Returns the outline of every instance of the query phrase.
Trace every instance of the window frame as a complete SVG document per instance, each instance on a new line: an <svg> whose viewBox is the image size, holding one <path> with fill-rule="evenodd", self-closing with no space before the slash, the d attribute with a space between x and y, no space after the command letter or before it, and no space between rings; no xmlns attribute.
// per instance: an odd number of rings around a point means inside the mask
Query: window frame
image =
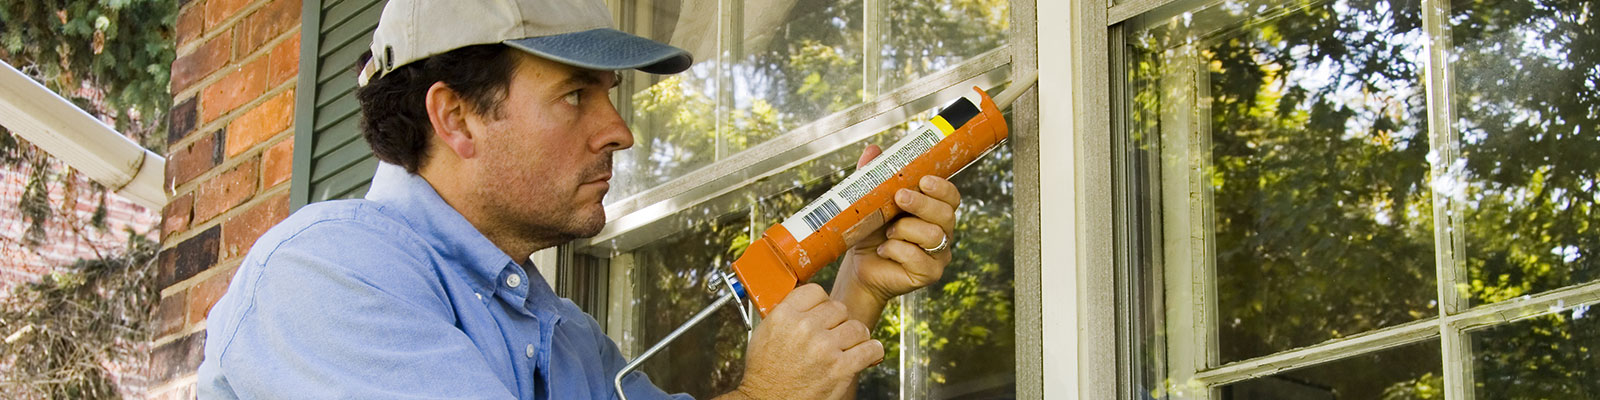
<svg viewBox="0 0 1600 400"><path fill-rule="evenodd" d="M1119 228L1117 249L1118 297L1117 349L1119 398L1139 398L1137 372L1141 356L1137 327L1141 293L1132 283L1134 263L1141 257L1158 257L1152 268L1168 289L1201 286L1211 292L1197 294L1184 290L1166 290L1153 297L1167 308L1175 304L1199 304L1181 321L1165 315L1166 329L1167 343L1153 344L1165 351L1162 369L1169 384L1165 391L1171 398L1202 399L1218 398L1223 385L1436 339L1440 339L1442 369L1446 400L1469 400L1475 398L1472 332L1600 303L1600 281L1578 283L1516 299L1473 307L1455 286L1467 281L1465 238L1465 222L1450 215L1463 215L1465 205L1443 196L1434 195L1434 222L1434 238L1438 315L1308 346L1219 365L1216 359L1217 329L1213 308L1216 289L1214 267L1209 261L1211 238L1201 240L1198 261L1175 263L1157 247L1152 255L1141 255L1136 233ZM1105 77L1114 102L1108 109L1115 124L1089 126L1115 137L1117 198L1116 210L1119 226L1140 226L1136 208L1143 206L1126 196L1139 190L1169 190L1170 177L1139 183L1137 169L1160 154L1144 155L1127 148L1129 140L1122 120L1128 87L1123 71L1128 62L1121 50L1124 24L1146 14L1199 9L1224 0L1132 0L1110 6L1105 15L1110 72L1090 78ZM1453 124L1455 113L1451 91L1449 0L1421 0L1424 31L1432 40L1425 44L1423 80L1429 123L1430 149L1441 155L1428 166L1433 177L1444 176L1450 164L1461 156L1460 136ZM1172 384L1203 389L1172 396ZM1159 217L1147 229L1167 229ZM1083 48L1074 48L1074 55L1089 56ZM1184 275L1196 277L1193 281L1169 278ZM1174 135L1209 137L1204 131L1194 135ZM1102 4L1093 0L1077 0L1086 3ZM1185 152L1197 148L1185 145Z"/></svg>

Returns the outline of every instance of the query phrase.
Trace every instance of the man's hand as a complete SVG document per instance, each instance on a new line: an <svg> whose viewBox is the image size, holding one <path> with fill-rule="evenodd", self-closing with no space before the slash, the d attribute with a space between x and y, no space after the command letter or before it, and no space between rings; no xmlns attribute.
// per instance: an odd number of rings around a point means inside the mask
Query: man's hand
<svg viewBox="0 0 1600 400"><path fill-rule="evenodd" d="M883 344L870 338L868 328L860 322L848 319L845 306L829 297L818 284L807 284L792 291L757 326L748 347L745 374L737 391L723 398L747 397L757 399L835 399L854 394L854 378L857 372L881 362L884 356Z"/></svg>
<svg viewBox="0 0 1600 400"><path fill-rule="evenodd" d="M891 299L938 281L952 258L950 248L954 247L955 210L960 203L960 194L954 184L938 176L923 176L915 189L903 189L895 195L895 204L907 213L852 246L846 254L834 286L833 297L847 305L851 318L874 327L885 304ZM883 152L875 145L868 145L858 162L858 169ZM925 249L938 248L942 242L946 248L929 254Z"/></svg>

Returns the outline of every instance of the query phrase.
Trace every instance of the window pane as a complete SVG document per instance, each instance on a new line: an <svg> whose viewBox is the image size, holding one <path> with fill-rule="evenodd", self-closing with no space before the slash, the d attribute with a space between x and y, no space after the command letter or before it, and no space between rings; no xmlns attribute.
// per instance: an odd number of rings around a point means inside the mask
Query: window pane
<svg viewBox="0 0 1600 400"><path fill-rule="evenodd" d="M1475 389L1478 399L1600 399L1600 327L1600 322L1587 306L1470 333L1473 347Z"/></svg>
<svg viewBox="0 0 1600 400"><path fill-rule="evenodd" d="M873 11L881 17L886 27L878 41L877 52L881 57L877 93L891 91L927 74L947 69L965 60L1005 44L1010 21L1009 0L870 0L868 7L882 7Z"/></svg>
<svg viewBox="0 0 1600 400"><path fill-rule="evenodd" d="M1286 372L1227 385L1221 388L1222 400L1275 400L1286 399L1309 400L1362 399L1443 399L1444 393L1439 340L1424 342Z"/></svg>
<svg viewBox="0 0 1600 400"><path fill-rule="evenodd" d="M1450 164L1450 173L1434 185L1440 193L1462 203L1466 236L1466 262L1471 281L1467 291L1474 304L1495 302L1600 278L1600 186L1600 164L1595 156L1600 153L1600 58L1593 52L1600 41L1595 29L1600 3L1589 1L1520 0L1454 1L1450 17L1452 47L1449 60L1454 72L1455 129L1459 134L1463 159Z"/></svg>
<svg viewBox="0 0 1600 400"><path fill-rule="evenodd" d="M862 102L862 0L748 0L743 3L745 36L739 44L733 76L735 91L733 97L732 128L726 131L718 153L726 155L742 150L810 122Z"/></svg>
<svg viewBox="0 0 1600 400"><path fill-rule="evenodd" d="M1436 315L1432 207L1427 183L1429 146L1424 95L1420 82L1425 47L1418 4L1413 0L1339 0L1279 9L1256 4L1229 3L1150 23L1155 28L1131 30L1131 135L1162 146L1161 194L1167 246L1190 246L1189 258L1166 258L1165 264L1182 263L1200 272L1214 267L1215 299L1201 304L1213 312L1222 363L1269 354ZM1171 276L1167 279L1190 280L1202 275Z"/></svg>
<svg viewBox="0 0 1600 400"><path fill-rule="evenodd" d="M1010 147L1002 146L952 180L962 192L952 263L946 267L940 282L906 296L903 301L909 312L896 328L904 330L907 352L905 398L931 399L1015 397L1015 329L1013 293L1012 176Z"/></svg>
<svg viewBox="0 0 1600 400"><path fill-rule="evenodd" d="M679 74L663 76L634 71L627 71L614 99L635 137L635 146L615 154L613 185L605 200L609 204L656 186L715 161L718 142L716 112L719 97L718 82L716 0L623 0L614 5L622 16L619 20L620 29L686 49L693 54L695 62L689 70Z"/></svg>

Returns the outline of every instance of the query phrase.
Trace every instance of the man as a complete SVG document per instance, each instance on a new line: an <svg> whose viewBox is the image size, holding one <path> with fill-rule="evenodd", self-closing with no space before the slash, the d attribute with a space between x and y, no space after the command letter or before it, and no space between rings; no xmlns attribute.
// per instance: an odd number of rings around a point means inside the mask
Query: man
<svg viewBox="0 0 1600 400"><path fill-rule="evenodd" d="M608 188L612 153L632 146L633 137L608 99L622 69L677 74L692 64L685 51L611 29L609 14L601 0L391 0L384 10L360 78L364 134L381 163L365 200L323 202L305 207L261 236L240 266L226 294L210 312L205 355L197 383L200 398L520 398L612 398L611 378L626 362L595 321L553 292L527 260L532 252L600 232L605 220L602 199ZM896 201L911 214L849 250L831 295L813 283L796 289L758 325L748 348L744 380L728 398L849 398L856 373L881 361L884 348L868 336L887 300L936 281L946 264L959 194L947 180L928 176L919 189L900 192ZM625 378L625 389L632 399L669 397L637 371ZM862 163L879 152L870 146Z"/></svg>

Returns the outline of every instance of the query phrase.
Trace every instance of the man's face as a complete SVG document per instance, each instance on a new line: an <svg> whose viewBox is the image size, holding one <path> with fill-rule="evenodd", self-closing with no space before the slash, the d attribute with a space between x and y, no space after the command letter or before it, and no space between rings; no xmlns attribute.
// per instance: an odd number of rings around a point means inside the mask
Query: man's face
<svg viewBox="0 0 1600 400"><path fill-rule="evenodd" d="M613 152L631 147L634 138L609 100L609 92L616 86L617 76L614 72L579 69L518 52L518 62L499 114L469 117L468 125L484 136L477 149L480 156L471 166L481 180L476 193L483 203L485 215L500 220L487 222L510 230L516 235L563 241L596 235L606 222L602 200L609 189Z"/></svg>

